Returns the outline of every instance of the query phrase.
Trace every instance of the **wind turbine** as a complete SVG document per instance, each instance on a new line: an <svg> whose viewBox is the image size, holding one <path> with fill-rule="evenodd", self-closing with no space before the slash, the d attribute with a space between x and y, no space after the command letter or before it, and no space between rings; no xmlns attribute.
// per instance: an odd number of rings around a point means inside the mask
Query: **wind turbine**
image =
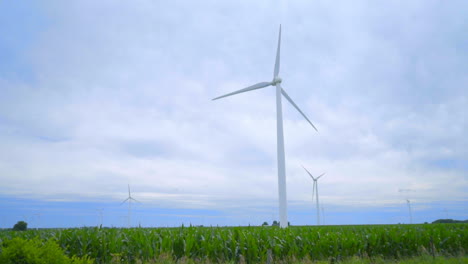
<svg viewBox="0 0 468 264"><path fill-rule="evenodd" d="M409 211L410 220L410 224L412 224L413 220L412 219L412 215L411 204L409 199L406 199Z"/></svg>
<svg viewBox="0 0 468 264"><path fill-rule="evenodd" d="M132 200L136 202L140 202L136 200L132 197L131 196L130 188L128 184L128 195L129 195L127 199L124 200L121 204L121 205L125 203L127 200L129 205L128 214L128 227L130 227L131 223L131 202Z"/></svg>
<svg viewBox="0 0 468 264"><path fill-rule="evenodd" d="M261 82L239 90L217 97L211 100L216 100L233 95L246 92L271 86L276 86L276 101L277 123L277 148L278 170L278 182L279 204L279 208L280 226L284 228L288 226L287 210L286 187L285 157L284 146L282 111L282 96L284 96L309 123L317 132L317 130L310 120L306 116L293 101L281 86L282 79L279 77L280 63L280 54L281 32L281 26L280 24L278 43L275 62L273 80L269 82Z"/></svg>
<svg viewBox="0 0 468 264"><path fill-rule="evenodd" d="M99 213L100 225L99 225L102 229L103 219L103 212L104 208L100 208L95 210Z"/></svg>
<svg viewBox="0 0 468 264"><path fill-rule="evenodd" d="M36 213L32 216L35 216L37 221L36 225L37 225L36 229L37 229L39 228L41 223L40 222L42 213Z"/></svg>
<svg viewBox="0 0 468 264"><path fill-rule="evenodd" d="M316 178L314 178L312 174L303 166L302 166L309 175L313 180L313 186L312 199L313 197L315 192L316 199L316 203L317 219L317 225L320 225L320 215L319 204L318 187L318 179L322 177L326 173L323 173L319 176Z"/></svg>

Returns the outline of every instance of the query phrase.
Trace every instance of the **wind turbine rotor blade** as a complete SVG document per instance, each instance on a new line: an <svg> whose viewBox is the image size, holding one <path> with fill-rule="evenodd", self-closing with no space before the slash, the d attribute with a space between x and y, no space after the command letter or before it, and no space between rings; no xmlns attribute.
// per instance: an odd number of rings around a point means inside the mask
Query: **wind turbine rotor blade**
<svg viewBox="0 0 468 264"><path fill-rule="evenodd" d="M281 91L283 95L302 115L310 124L314 129L318 132L318 131L314 125L312 123L307 117L294 102L288 95L285 91L285 90L281 88ZM279 85L278 83L277 85Z"/></svg>
<svg viewBox="0 0 468 264"><path fill-rule="evenodd" d="M312 175L305 167L301 165L313 180L315 180L315 179Z"/></svg>
<svg viewBox="0 0 468 264"><path fill-rule="evenodd" d="M274 74L274 78L276 78L278 76L280 68L280 52L281 34L281 24L279 30L279 35L278 42L276 58L275 63Z"/></svg>
<svg viewBox="0 0 468 264"><path fill-rule="evenodd" d="M322 173L321 175L317 177L317 180L326 174L327 173Z"/></svg>
<svg viewBox="0 0 468 264"><path fill-rule="evenodd" d="M129 197L131 197L130 192L130 188L128 183L128 189Z"/></svg>
<svg viewBox="0 0 468 264"><path fill-rule="evenodd" d="M120 205L124 204L126 201L130 199L130 197L126 199L120 204Z"/></svg>
<svg viewBox="0 0 468 264"><path fill-rule="evenodd" d="M215 100L233 95L241 93L246 92L253 90L260 89L271 85L273 83L269 82L262 82L255 84L246 88L233 92L217 97L211 100Z"/></svg>

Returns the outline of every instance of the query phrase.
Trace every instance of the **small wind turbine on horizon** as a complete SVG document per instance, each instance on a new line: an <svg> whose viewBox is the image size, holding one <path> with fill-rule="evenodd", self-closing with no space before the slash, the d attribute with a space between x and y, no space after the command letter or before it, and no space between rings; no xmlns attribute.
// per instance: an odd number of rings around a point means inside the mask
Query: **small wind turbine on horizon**
<svg viewBox="0 0 468 264"><path fill-rule="evenodd" d="M127 200L129 204L128 215L128 227L130 227L131 223L131 202L132 200L136 202L140 202L138 201L131 196L130 188L128 184L128 196L129 194L128 198L125 199L120 205L124 204Z"/></svg>
<svg viewBox="0 0 468 264"><path fill-rule="evenodd" d="M412 224L413 221L412 216L411 203L409 199L406 199L409 211L410 220L410 224Z"/></svg>
<svg viewBox="0 0 468 264"><path fill-rule="evenodd" d="M211 100L216 100L233 95L271 86L276 86L276 101L277 123L277 148L278 170L278 182L279 204L280 227L284 228L288 226L287 209L286 180L285 163L284 140L283 129L282 106L282 96L284 96L309 123L317 132L317 130L310 120L306 116L293 101L281 86L282 79L279 77L280 65L280 55L281 33L281 26L280 24L277 50L273 76L273 80L269 82L261 82L245 88L217 97Z"/></svg>
<svg viewBox="0 0 468 264"><path fill-rule="evenodd" d="M99 216L100 222L99 222L101 227L102 227L103 221L103 212L104 208L100 208L95 210L99 213Z"/></svg>
<svg viewBox="0 0 468 264"><path fill-rule="evenodd" d="M34 220L37 220L36 223L37 221L36 225L37 225L36 229L39 228L40 228L41 222L41 217L42 213L40 211L39 213L35 213L34 216L37 218Z"/></svg>
<svg viewBox="0 0 468 264"><path fill-rule="evenodd" d="M303 166L302 166L304 169L309 175L313 180L313 184L312 201L314 198L314 192L315 194L316 198L316 202L317 220L317 225L320 225L320 212L319 205L318 186L318 179L322 177L326 173L323 173L316 178ZM323 207L322 208L323 210Z"/></svg>

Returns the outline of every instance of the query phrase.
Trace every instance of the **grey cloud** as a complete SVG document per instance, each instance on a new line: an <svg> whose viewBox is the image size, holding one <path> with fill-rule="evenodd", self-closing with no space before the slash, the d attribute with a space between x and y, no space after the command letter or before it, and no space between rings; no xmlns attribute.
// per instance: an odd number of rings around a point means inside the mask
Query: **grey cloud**
<svg viewBox="0 0 468 264"><path fill-rule="evenodd" d="M176 1L169 3L146 1L119 6L115 3L87 1L71 4L49 2L48 14L54 21L33 45L28 58L38 80L33 83L12 81L1 75L0 130L0 144L13 150L0 152L1 179L9 188L8 194L47 196L67 191L70 198L97 195L119 200L116 190L128 182L144 190L143 198L153 201L160 199L168 206L240 206L258 199L259 206L276 202L276 131L273 90L267 89L212 102L211 98L256 82L271 79L278 24L283 23L282 75L289 94L317 126L319 133L315 133L288 103L284 104L288 186L291 201L308 201L307 178L302 178L299 165L304 164L317 171L328 170L330 174L321 186L326 202L362 205L378 199L385 204L398 202L398 188L420 189L414 196L433 201L443 193L447 199L464 199L463 189L467 184L463 170L455 169L449 173L433 169L429 164L439 159L462 160L466 157L467 106L465 38L460 34L466 27L463 11L466 3L454 1L441 6L436 2L419 1L390 3L362 1L332 5L325 2L280 4L286 7L280 11L266 2L196 2ZM65 176L70 184L59 191L53 183ZM18 180L46 183L25 188ZM443 183L443 177L459 182L458 187ZM99 195L102 184L95 186L96 182L113 183ZM168 194L178 194L176 200Z"/></svg>

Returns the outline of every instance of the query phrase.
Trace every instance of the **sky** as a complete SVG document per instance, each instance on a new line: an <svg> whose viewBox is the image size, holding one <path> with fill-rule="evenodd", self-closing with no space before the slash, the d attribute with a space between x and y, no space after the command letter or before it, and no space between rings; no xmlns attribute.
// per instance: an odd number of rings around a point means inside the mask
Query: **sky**
<svg viewBox="0 0 468 264"><path fill-rule="evenodd" d="M272 78L280 23L282 27L281 70L282 86L317 128L317 133L291 104L283 100L283 113L289 222L294 225L316 225L316 210L312 195L313 182L301 166L315 175L327 172L318 182L322 224L386 224L431 222L439 218L468 219L468 19L468 2L464 0L443 1L429 0L401 1L238 1L146 1L58 1L6 1L0 1L0 228L12 227L19 220L27 221L30 227L130 226L229 225L257 225L278 219L275 90L271 87L212 101L216 97ZM128 196L128 184L134 199L130 216L128 204L121 204Z"/></svg>

